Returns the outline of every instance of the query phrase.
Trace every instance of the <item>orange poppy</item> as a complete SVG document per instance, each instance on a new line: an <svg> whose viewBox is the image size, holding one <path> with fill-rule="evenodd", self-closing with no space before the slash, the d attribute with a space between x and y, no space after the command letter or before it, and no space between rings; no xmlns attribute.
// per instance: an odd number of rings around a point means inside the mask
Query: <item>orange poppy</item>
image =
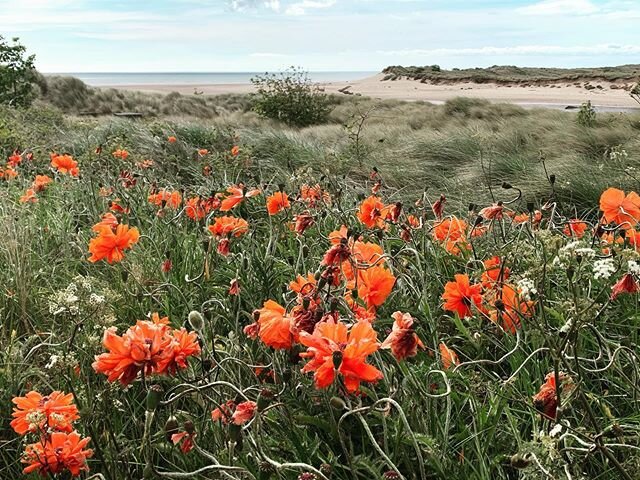
<svg viewBox="0 0 640 480"><path fill-rule="evenodd" d="M186 202L185 213L187 217L195 221L198 221L202 219L209 213L213 210L214 204L210 201L202 199L198 196L190 198Z"/></svg>
<svg viewBox="0 0 640 480"><path fill-rule="evenodd" d="M584 234L588 228L587 224L578 219L573 219L568 221L563 230L563 233L568 236L579 238L583 238Z"/></svg>
<svg viewBox="0 0 640 480"><path fill-rule="evenodd" d="M534 302L522 300L517 289L510 285L501 285L497 291L493 291L488 299L492 307L489 313L490 319L495 323L501 324L502 328L510 333L515 333L521 324L521 318L526 317L530 317L533 313L533 308Z"/></svg>
<svg viewBox="0 0 640 480"><path fill-rule="evenodd" d="M94 455L92 450L86 448L91 439L82 437L75 431L69 433L63 432L54 432L49 436L43 437L40 441L26 446L24 457L20 460L27 465L22 472L26 474L37 472L44 477L63 473L68 470L72 477L78 476L84 471L90 471L86 460Z"/></svg>
<svg viewBox="0 0 640 480"><path fill-rule="evenodd" d="M439 350L443 367L446 371L455 365L456 366L460 364L459 358L455 351L448 347L444 342L440 342L439 346Z"/></svg>
<svg viewBox="0 0 640 480"><path fill-rule="evenodd" d="M208 229L216 238L232 237L239 237L248 232L248 222L243 219L231 216L222 216L215 219L214 225L209 226Z"/></svg>
<svg viewBox="0 0 640 480"><path fill-rule="evenodd" d="M397 311L393 313L394 323L390 334L381 345L381 349L390 348L394 357L399 361L416 355L418 348L425 348L422 342L415 332L413 326L414 320L410 314Z"/></svg>
<svg viewBox="0 0 640 480"><path fill-rule="evenodd" d="M258 331L258 335L263 343L275 349L290 349L293 343L292 320L286 313L286 309L273 300L268 300L263 304L263 308L256 311Z"/></svg>
<svg viewBox="0 0 640 480"><path fill-rule="evenodd" d="M314 378L317 389L325 388L331 385L338 374L342 375L347 391L351 393L358 391L361 382L376 382L383 377L382 373L372 365L366 363L367 357L378 350L377 334L369 322L358 322L348 329L346 325L331 318L328 320L317 324L313 334L305 332L300 332L300 342L307 347L307 351L299 355L310 360L302 369L303 373L314 372Z"/></svg>
<svg viewBox="0 0 640 480"><path fill-rule="evenodd" d="M167 361L160 365L160 370L173 374L177 371L188 367L187 358L191 356L195 356L200 354L201 350L198 340L197 331L188 332L184 327L179 329L174 329L171 335L172 339L171 350L171 355L167 357Z"/></svg>
<svg viewBox="0 0 640 480"><path fill-rule="evenodd" d="M466 237L468 225L465 221L453 216L440 221L433 228L432 234L435 239L444 245L446 250L450 253L455 254L459 254L461 250L469 248Z"/></svg>
<svg viewBox="0 0 640 480"><path fill-rule="evenodd" d="M359 298L361 298L370 309L382 305L390 294L396 282L396 277L387 269L382 265L378 265L367 269L358 271L357 289Z"/></svg>
<svg viewBox="0 0 640 480"><path fill-rule="evenodd" d="M20 197L19 202L22 203L34 203L38 202L38 198L37 198L35 190L32 188L28 188L22 196Z"/></svg>
<svg viewBox="0 0 640 480"><path fill-rule="evenodd" d="M545 377L545 382L541 385L540 389L532 398L534 406L539 412L548 418L552 419L556 418L558 404L557 393L558 386L556 380L556 376L554 372L550 372ZM561 392L569 391L574 388L573 382L569 376L562 372L559 372L558 379L561 384L560 386Z"/></svg>
<svg viewBox="0 0 640 480"><path fill-rule="evenodd" d="M123 149L118 149L111 153L114 158L118 158L122 160L126 160L129 156L129 152L127 150Z"/></svg>
<svg viewBox="0 0 640 480"><path fill-rule="evenodd" d="M246 423L254 417L257 411L257 403L252 401L245 401L237 404L235 411L232 416L232 422L237 425L242 425Z"/></svg>
<svg viewBox="0 0 640 480"><path fill-rule="evenodd" d="M179 191L171 191L163 189L156 193L153 193L148 196L148 200L151 204L162 207L162 208L167 207L175 210L179 208L182 202L182 197Z"/></svg>
<svg viewBox="0 0 640 480"><path fill-rule="evenodd" d="M72 156L68 155L60 155L53 153L50 155L51 159L51 166L56 169L59 173L64 174L68 174L75 177L79 175L79 170L77 161L73 160Z"/></svg>
<svg viewBox="0 0 640 480"><path fill-rule="evenodd" d="M289 285L290 290L296 293L303 295L307 295L315 290L317 282L313 273L308 273L306 277L298 275L295 280L290 282Z"/></svg>
<svg viewBox="0 0 640 480"><path fill-rule="evenodd" d="M370 196L362 202L356 215L362 224L369 228L383 228L385 225L385 220L389 209L384 205L379 197L374 196Z"/></svg>
<svg viewBox="0 0 640 480"><path fill-rule="evenodd" d="M267 199L266 203L268 214L272 216L277 214L285 209L290 208L290 204L287 193L281 192L276 192Z"/></svg>
<svg viewBox="0 0 640 480"><path fill-rule="evenodd" d="M32 188L37 192L40 192L44 190L49 184L53 182L53 181L49 176L45 175L36 175L36 176L32 184Z"/></svg>
<svg viewBox="0 0 640 480"><path fill-rule="evenodd" d="M198 150L198 155L201 157L205 156L209 154L209 150L203 148Z"/></svg>
<svg viewBox="0 0 640 480"><path fill-rule="evenodd" d="M342 225L339 230L334 231L329 233L328 237L332 245L340 244L344 239L345 243L348 239L348 226Z"/></svg>
<svg viewBox="0 0 640 480"><path fill-rule="evenodd" d="M502 283L508 279L510 274L510 269L502 265L501 257L495 256L484 261L483 264L485 269L481 277L481 282L484 287L488 289L492 288L498 284Z"/></svg>
<svg viewBox="0 0 640 480"><path fill-rule="evenodd" d="M640 196L635 192L631 192L626 195L621 189L609 188L601 194L600 201L600 208L607 223L614 223L626 229L636 225L640 219Z"/></svg>
<svg viewBox="0 0 640 480"><path fill-rule="evenodd" d="M40 431L45 432L50 429L56 431L72 432L72 422L79 419L78 409L73 403L73 394L65 394L59 391L54 391L46 397L35 391L30 391L23 397L16 397L11 400L16 406L12 412L13 419L10 425L19 436L31 432Z"/></svg>
<svg viewBox="0 0 640 480"><path fill-rule="evenodd" d="M226 197L222 201L220 207L220 211L228 211L232 209L240 203L246 199L257 195L261 193L260 189L255 189L247 191L246 192L244 184L238 184L240 185L231 186L227 188L227 193Z"/></svg>
<svg viewBox="0 0 640 480"><path fill-rule="evenodd" d="M177 142L177 138L174 136L168 136L167 141L169 142L167 143L173 144Z"/></svg>
<svg viewBox="0 0 640 480"><path fill-rule="evenodd" d="M138 242L140 235L137 228L131 228L127 225L119 223L114 232L109 225L98 229L98 236L92 239L89 244L89 251L92 255L89 259L90 262L94 263L105 258L109 264L120 262L124 257L124 250L130 249Z"/></svg>
<svg viewBox="0 0 640 480"><path fill-rule="evenodd" d="M240 153L240 147L236 145L234 145L231 150L231 155L235 157Z"/></svg>
<svg viewBox="0 0 640 480"><path fill-rule="evenodd" d="M17 167L22 161L22 155L16 149L12 155L8 157L8 161L7 162L8 167L13 168Z"/></svg>
<svg viewBox="0 0 640 480"><path fill-rule="evenodd" d="M301 186L300 191L300 198L311 207L315 207L319 203L323 202L328 204L331 200L329 193L323 190L319 184L312 186L306 184Z"/></svg>
<svg viewBox="0 0 640 480"><path fill-rule="evenodd" d="M371 266L384 264L384 253L382 247L374 243L370 242L354 241L351 250L351 254L349 259L342 262L342 271L347 280L354 280L354 273L353 269L360 270L364 270L371 267Z"/></svg>
<svg viewBox="0 0 640 480"><path fill-rule="evenodd" d="M222 423L228 423L231 418L236 407L236 403L232 400L228 400L228 401L218 407L211 412L211 416L212 420L217 421L222 421Z"/></svg>
<svg viewBox="0 0 640 480"><path fill-rule="evenodd" d="M482 285L470 285L469 277L465 274L456 274L453 281L447 282L442 298L445 302L443 308L448 311L454 312L458 314L461 319L472 315L472 306L480 307L482 304Z"/></svg>
<svg viewBox="0 0 640 480"><path fill-rule="evenodd" d="M305 212L294 216L293 230L298 234L301 235L310 227L314 224L314 218L308 213Z"/></svg>
<svg viewBox="0 0 640 480"><path fill-rule="evenodd" d="M612 292L610 297L612 301L616 299L619 295L625 293L636 293L640 291L640 287L637 281L634 276L630 273L626 273L612 288Z"/></svg>
<svg viewBox="0 0 640 480"><path fill-rule="evenodd" d="M18 172L12 167L8 165L7 165L6 169L4 169L0 168L0 178L11 179L15 178L18 176Z"/></svg>

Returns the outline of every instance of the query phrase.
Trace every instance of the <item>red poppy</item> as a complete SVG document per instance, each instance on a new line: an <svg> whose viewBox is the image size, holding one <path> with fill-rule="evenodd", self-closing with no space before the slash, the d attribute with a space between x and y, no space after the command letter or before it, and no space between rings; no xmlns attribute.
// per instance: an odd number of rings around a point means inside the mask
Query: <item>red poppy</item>
<svg viewBox="0 0 640 480"><path fill-rule="evenodd" d="M455 351L448 347L444 342L440 342L439 346L439 350L441 357L441 361L444 369L446 370L450 369L454 364L456 366L460 364L459 358Z"/></svg>
<svg viewBox="0 0 640 480"><path fill-rule="evenodd" d="M563 230L563 232L565 235L577 238L582 238L587 230L589 226L584 222L578 219L573 219L568 221Z"/></svg>
<svg viewBox="0 0 640 480"><path fill-rule="evenodd" d="M458 314L461 319L472 315L472 306L480 307L482 304L482 285L470 285L469 278L466 274L455 274L455 281L447 282L442 298L445 302L443 308L448 311L454 312Z"/></svg>
<svg viewBox="0 0 640 480"><path fill-rule="evenodd" d="M556 380L556 376L554 372L550 372L545 377L545 381L540 388L539 392L535 394L532 398L534 406L538 411L548 418L552 419L556 418L558 403L557 392L557 388L560 387L562 393L568 392L574 388L571 378L563 372L559 372L558 379L561 383L558 387Z"/></svg>
<svg viewBox="0 0 640 480"><path fill-rule="evenodd" d="M368 308L373 308L378 307L384 303L394 287L397 278L386 268L382 265L377 266L358 271L357 288L359 298L364 301Z"/></svg>
<svg viewBox="0 0 640 480"><path fill-rule="evenodd" d="M118 158L122 160L126 160L129 156L129 152L127 150L123 149L118 149L111 153L114 158Z"/></svg>
<svg viewBox="0 0 640 480"><path fill-rule="evenodd" d="M640 219L640 196L635 192L631 192L625 196L625 193L621 190L613 188L609 188L601 194L600 201L600 208L603 212L603 216L607 223L614 223L626 229L632 227L637 224Z"/></svg>
<svg viewBox="0 0 640 480"><path fill-rule="evenodd" d="M363 224L369 228L383 228L385 225L385 220L389 209L384 205L379 197L374 196L370 196L362 202L356 215L362 224Z"/></svg>
<svg viewBox="0 0 640 480"><path fill-rule="evenodd" d="M246 199L257 195L261 193L259 189L255 189L247 191L246 192L244 184L238 184L240 185L232 186L227 188L227 194L225 198L221 201L220 210L223 211L228 211L232 209L240 203Z"/></svg>
<svg viewBox="0 0 640 480"><path fill-rule="evenodd" d="M395 358L399 361L416 355L418 348L424 348L424 345L415 332L413 326L414 320L410 314L397 311L392 314L394 321L392 331L387 338L381 345L381 348L390 348Z"/></svg>
<svg viewBox="0 0 640 480"><path fill-rule="evenodd" d="M72 432L72 423L79 418L78 409L73 403L73 395L55 391L45 397L36 391L30 391L23 397L16 397L11 400L16 406L12 412L13 419L10 425L18 435L24 435L29 432L41 431L45 432L49 430L68 432Z"/></svg>
<svg viewBox="0 0 640 480"><path fill-rule="evenodd" d="M246 423L254 417L257 410L257 406L256 402L250 401L245 401L237 404L235 411L232 416L232 422L237 425L242 425Z"/></svg>
<svg viewBox="0 0 640 480"><path fill-rule="evenodd" d="M171 435L171 440L174 445L179 445L180 450L185 454L189 452L193 449L194 443L195 438L197 434L195 432L191 433L183 431Z"/></svg>
<svg viewBox="0 0 640 480"><path fill-rule="evenodd" d="M276 192L267 198L266 204L269 215L273 216L290 207L290 203L287 194L283 192Z"/></svg>
<svg viewBox="0 0 640 480"><path fill-rule="evenodd" d="M325 388L332 384L338 374L343 377L345 386L348 392L352 393L358 390L361 382L375 382L381 379L383 375L378 369L366 362L368 356L378 350L377 334L369 322L358 322L349 329L341 322L330 319L316 325L313 335L306 332L300 332L300 342L307 347L307 351L299 355L310 360L302 369L303 373L314 372L314 379L317 388Z"/></svg>
<svg viewBox="0 0 640 480"><path fill-rule="evenodd" d="M163 189L155 193L150 194L148 197L148 201L152 204L163 208L167 207L175 210L179 208L182 202L182 197L179 191L171 191Z"/></svg>
<svg viewBox="0 0 640 480"><path fill-rule="evenodd" d="M618 296L624 293L636 293L640 291L640 287L633 274L627 272L612 288L612 292L610 297L612 301L617 299Z"/></svg>
<svg viewBox="0 0 640 480"><path fill-rule="evenodd" d="M89 259L90 262L94 263L100 260L105 259L110 264L122 261L124 257L124 251L130 249L138 242L140 235L137 228L131 228L127 225L123 224L119 224L114 232L109 226L101 227L98 232L98 236L92 239L89 244L89 251L92 255Z"/></svg>
<svg viewBox="0 0 640 480"><path fill-rule="evenodd" d="M263 343L275 349L290 349L293 342L292 321L291 317L287 316L286 309L273 300L268 300L263 304L263 308L256 311L258 331L258 335Z"/></svg>
<svg viewBox="0 0 640 480"><path fill-rule="evenodd" d="M59 155L51 152L51 166L56 169L59 173L64 174L68 174L72 176L78 176L79 172L78 163L69 155Z"/></svg>
<svg viewBox="0 0 640 480"><path fill-rule="evenodd" d="M167 143L173 144L177 142L177 138L174 136L168 136L167 141L169 142Z"/></svg>
<svg viewBox="0 0 640 480"><path fill-rule="evenodd" d="M43 476L60 474L68 470L72 477L78 476L84 471L90 471L86 460L93 455L93 451L86 448L91 439L82 437L75 431L69 433L63 432L54 432L49 436L44 437L39 441L26 447L24 456L21 461L27 465L22 472L26 474L37 472Z"/></svg>

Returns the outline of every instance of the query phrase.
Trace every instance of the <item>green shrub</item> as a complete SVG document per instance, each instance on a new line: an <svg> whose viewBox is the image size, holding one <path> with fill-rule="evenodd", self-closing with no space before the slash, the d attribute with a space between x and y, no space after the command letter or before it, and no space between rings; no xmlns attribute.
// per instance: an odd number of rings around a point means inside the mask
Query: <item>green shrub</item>
<svg viewBox="0 0 640 480"><path fill-rule="evenodd" d="M578 113L577 121L579 125L586 127L592 127L595 125L596 117L596 112L592 105L590 101L586 101L588 102L583 103Z"/></svg>
<svg viewBox="0 0 640 480"><path fill-rule="evenodd" d="M305 71L292 66L290 69L279 73L266 73L250 79L257 88L257 93L254 98L254 110L265 117L281 121L289 125L300 127L323 123L327 121L330 111L330 104L328 96L312 83Z"/></svg>
<svg viewBox="0 0 640 480"><path fill-rule="evenodd" d="M36 71L34 67L35 55L26 56L26 48L18 42L18 38L13 38L10 43L0 35L0 103L12 106L28 106L32 101L34 97L34 84L36 80Z"/></svg>

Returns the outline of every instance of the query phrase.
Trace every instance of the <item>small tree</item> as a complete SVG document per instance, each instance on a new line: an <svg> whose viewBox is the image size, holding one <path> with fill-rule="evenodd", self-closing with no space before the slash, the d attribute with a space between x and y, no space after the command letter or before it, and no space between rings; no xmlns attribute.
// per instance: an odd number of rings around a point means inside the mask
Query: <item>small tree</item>
<svg viewBox="0 0 640 480"><path fill-rule="evenodd" d="M299 68L292 67L286 71L278 73L267 73L255 77L250 80L257 88L257 92L254 97L254 110L265 117L282 121L290 125L301 127L322 123L327 120L330 109L328 96L322 92L320 88L312 83L306 72Z"/></svg>
<svg viewBox="0 0 640 480"><path fill-rule="evenodd" d="M592 127L595 125L596 119L597 114L595 109L592 105L590 100L581 105L580 109L578 113L577 120L578 124L585 127Z"/></svg>
<svg viewBox="0 0 640 480"><path fill-rule="evenodd" d="M25 47L18 42L19 38L13 38L10 42L0 35L0 103L12 106L28 106L34 98L34 85L37 75L34 65L35 55L27 56Z"/></svg>
<svg viewBox="0 0 640 480"><path fill-rule="evenodd" d="M640 103L640 83L639 81L633 88L630 93L631 96L636 102Z"/></svg>

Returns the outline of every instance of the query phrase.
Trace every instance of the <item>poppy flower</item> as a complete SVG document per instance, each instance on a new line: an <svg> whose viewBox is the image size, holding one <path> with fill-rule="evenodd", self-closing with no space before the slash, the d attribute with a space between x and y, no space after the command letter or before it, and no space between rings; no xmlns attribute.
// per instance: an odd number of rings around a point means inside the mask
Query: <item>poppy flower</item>
<svg viewBox="0 0 640 480"><path fill-rule="evenodd" d="M309 214L305 212L297 215L294 218L294 224L293 229L297 234L301 235L310 227L314 224L314 218Z"/></svg>
<svg viewBox="0 0 640 480"><path fill-rule="evenodd" d="M550 372L545 377L545 382L541 385L540 389L532 398L534 406L539 412L548 418L552 419L556 418L558 404L557 393L557 387L556 376L554 372ZM559 372L558 379L561 383L560 387L562 393L573 390L574 386L570 377L563 372Z"/></svg>
<svg viewBox="0 0 640 480"><path fill-rule="evenodd" d="M208 226L208 230L217 238L232 237L239 237L248 232L248 222L243 219L231 216L223 216L215 218L214 225Z"/></svg>
<svg viewBox="0 0 640 480"><path fill-rule="evenodd" d="M484 287L488 289L494 288L498 284L505 282L509 277L510 273L510 269L502 264L501 258L499 256L495 256L484 261L483 264L485 269L481 277L481 282Z"/></svg>
<svg viewBox="0 0 640 480"><path fill-rule="evenodd" d="M640 219L640 196L635 192L631 192L626 195L623 191L615 188L609 188L602 193L600 199L600 208L607 223L614 223L626 229L636 225Z"/></svg>
<svg viewBox="0 0 640 480"><path fill-rule="evenodd" d="M453 281L447 282L442 298L445 302L443 308L448 311L454 312L458 314L461 319L472 315L472 306L480 307L482 304L482 285L470 285L469 277L465 274L456 274Z"/></svg>
<svg viewBox="0 0 640 480"><path fill-rule="evenodd" d="M356 215L362 224L369 228L383 228L385 225L385 221L388 211L387 207L382 202L380 198L376 196L370 196L362 202Z"/></svg>
<svg viewBox="0 0 640 480"><path fill-rule="evenodd" d="M245 401L240 403L236 405L235 411L232 416L232 422L237 425L242 425L246 423L254 417L257 410L257 403L252 401Z"/></svg>
<svg viewBox="0 0 640 480"><path fill-rule="evenodd" d="M415 332L413 326L414 320L410 314L397 311L393 313L394 323L391 332L385 341L381 344L381 349L390 348L394 357L399 361L416 355L418 348L424 348L424 345Z"/></svg>
<svg viewBox="0 0 640 480"><path fill-rule="evenodd" d="M272 216L279 213L285 209L290 208L290 204L287 193L281 192L275 192L274 194L268 197L266 203L268 214Z"/></svg>
<svg viewBox="0 0 640 480"><path fill-rule="evenodd" d="M418 229L421 228L422 224L420 219L414 215L409 214L411 215L407 215L407 224L410 228L414 229Z"/></svg>
<svg viewBox="0 0 640 480"><path fill-rule="evenodd" d="M568 236L578 238L578 239L583 237L585 233L588 228L587 224L578 219L573 219L568 221L563 230L563 233Z"/></svg>
<svg viewBox="0 0 640 480"><path fill-rule="evenodd" d="M432 206L432 210L437 220L443 219L442 218L444 210L444 206L446 202L446 199L445 195L441 194L439 200L435 202Z"/></svg>
<svg viewBox="0 0 640 480"><path fill-rule="evenodd" d="M32 188L28 188L22 196L20 197L19 202L22 203L34 203L38 202L38 199L36 195L36 191Z"/></svg>
<svg viewBox="0 0 640 480"><path fill-rule="evenodd" d="M244 184L241 184L233 186L227 188L227 194L221 202L220 209L222 211L228 211L232 209L240 203L246 199L257 195L262 192L258 189L246 190Z"/></svg>
<svg viewBox="0 0 640 480"><path fill-rule="evenodd" d="M171 335L172 341L170 348L171 352L166 358L166 362L160 364L160 371L174 374L177 370L188 368L187 358L191 356L197 356L202 352L198 340L197 331L188 332L185 328L174 329Z"/></svg>
<svg viewBox="0 0 640 480"><path fill-rule="evenodd" d="M300 342L307 347L307 351L299 355L310 360L302 369L303 373L314 372L314 380L317 388L321 389L330 386L334 381L337 375L341 375L348 393L352 393L358 390L361 382L376 382L383 377L382 373L372 365L366 363L367 357L378 350L377 334L369 322L359 322L348 328L344 323L331 319L317 324L313 334L305 332L300 332Z"/></svg>
<svg viewBox="0 0 640 480"><path fill-rule="evenodd" d="M264 344L275 349L290 349L293 343L292 320L286 313L286 309L273 300L268 300L263 304L263 308L256 311L258 330L258 336Z"/></svg>
<svg viewBox="0 0 640 480"><path fill-rule="evenodd" d="M167 141L169 142L167 143L173 144L177 142L177 138L174 136L168 136Z"/></svg>
<svg viewBox="0 0 640 480"><path fill-rule="evenodd" d="M126 160L129 156L129 152L127 150L123 149L118 149L111 153L114 158L118 158L122 160Z"/></svg>
<svg viewBox="0 0 640 480"><path fill-rule="evenodd" d="M232 400L228 400L228 401L218 407L211 412L212 420L217 421L222 421L222 423L228 423L231 418L236 407L236 403Z"/></svg>
<svg viewBox="0 0 640 480"><path fill-rule="evenodd" d="M317 282L313 273L308 273L306 277L298 275L295 280L290 282L289 285L290 290L296 293L303 295L307 295L315 290Z"/></svg>
<svg viewBox="0 0 640 480"><path fill-rule="evenodd" d="M42 192L47 186L53 182L53 181L49 176L45 175L36 175L36 176L32 184L32 189L36 192Z"/></svg>
<svg viewBox="0 0 640 480"><path fill-rule="evenodd" d="M184 453L189 453L193 449L194 443L195 438L197 434L195 432L191 433L183 431L171 435L171 442L175 445L179 445L180 450Z"/></svg>
<svg viewBox="0 0 640 480"><path fill-rule="evenodd" d="M25 450L25 454L22 459L22 463L28 464L23 471L25 475L36 471L43 476L60 474L67 471L74 477L78 476L84 471L90 471L86 460L94 455L92 450L86 448L91 439L82 437L74 431L69 433L63 432L54 432L49 436L44 437L38 442L28 445Z"/></svg>
<svg viewBox="0 0 640 480"><path fill-rule="evenodd" d="M7 165L6 169L4 169L0 168L0 178L3 178L8 180L11 179L15 178L18 176L18 172L12 167L8 165Z"/></svg>
<svg viewBox="0 0 640 480"><path fill-rule="evenodd" d="M79 419L78 409L73 403L73 394L65 394L59 391L54 391L50 394L45 396L35 391L30 391L23 397L16 397L11 400L16 406L12 412L13 419L10 425L18 435L24 435L29 432L52 430L57 431L72 432L72 422Z"/></svg>
<svg viewBox="0 0 640 480"><path fill-rule="evenodd" d="M478 212L479 216L486 220L499 220L503 218L504 206L502 202L497 202L497 203L482 209Z"/></svg>
<svg viewBox="0 0 640 480"><path fill-rule="evenodd" d="M124 257L124 251L130 249L138 242L140 235L138 229L134 227L132 228L124 224L119 224L114 231L108 226L99 229L98 236L92 239L89 244L89 252L92 254L88 261L94 263L100 260L105 259L110 264L116 263L122 261Z"/></svg>
<svg viewBox="0 0 640 480"><path fill-rule="evenodd" d="M333 244L325 254L321 263L323 265L331 266L341 264L350 258L351 250L348 245L346 239L342 239L341 243Z"/></svg>
<svg viewBox="0 0 640 480"><path fill-rule="evenodd" d="M108 227L110 229L115 232L119 222L116 216L112 212L108 212L103 214L99 223L95 224L92 228L93 231L99 233L104 227Z"/></svg>
<svg viewBox="0 0 640 480"><path fill-rule="evenodd" d="M13 154L8 157L8 161L7 162L8 167L13 168L17 167L22 161L22 156L16 149Z"/></svg>
<svg viewBox="0 0 640 480"><path fill-rule="evenodd" d="M306 184L301 186L300 191L300 198L310 207L315 207L317 204L322 203L328 204L331 200L329 193L323 190L319 184L312 186Z"/></svg>
<svg viewBox="0 0 640 480"><path fill-rule="evenodd" d="M238 145L234 145L231 149L231 155L234 157L238 156L240 152L240 148Z"/></svg>
<svg viewBox="0 0 640 480"><path fill-rule="evenodd" d="M381 246L371 242L364 242L359 240L352 243L350 258L342 262L342 271L347 279L351 281L354 277L354 268L357 270L364 270L376 265L381 265L385 262L383 255L385 255Z"/></svg>
<svg viewBox="0 0 640 480"><path fill-rule="evenodd" d="M59 173L64 174L68 174L75 177L79 176L79 172L78 163L69 155L60 155L53 153L50 155L51 161L51 166L56 169Z"/></svg>
<svg viewBox="0 0 640 480"><path fill-rule="evenodd" d="M203 148L198 150L198 155L201 157L205 156L209 154L209 150Z"/></svg>
<svg viewBox="0 0 640 480"><path fill-rule="evenodd" d="M514 334L518 328L520 328L522 318L530 317L533 313L534 302L530 301L523 301L517 289L509 284L499 285L499 288L491 292L488 299L490 306L489 316L492 321L501 325L504 330L510 333Z"/></svg>
<svg viewBox="0 0 640 480"><path fill-rule="evenodd" d="M459 358L455 351L449 348L444 342L440 342L439 346L439 350L443 367L446 371L455 365L456 366L460 364Z"/></svg>
<svg viewBox="0 0 640 480"><path fill-rule="evenodd" d="M171 191L163 189L156 193L153 193L148 196L148 200L151 204L162 207L162 208L167 207L175 210L179 208L182 202L182 197L179 191Z"/></svg>
<svg viewBox="0 0 640 480"><path fill-rule="evenodd" d="M238 279L236 278L235 278L230 281L230 286L228 292L229 295L236 296L240 294L240 284Z"/></svg>
<svg viewBox="0 0 640 480"><path fill-rule="evenodd" d="M440 221L433 228L432 234L435 239L442 244L448 252L456 255L460 253L461 251L469 248L466 237L468 225L465 221L453 216Z"/></svg>
<svg viewBox="0 0 640 480"><path fill-rule="evenodd" d="M348 240L348 226L342 225L339 229L329 233L328 237L332 245L336 245Z"/></svg>
<svg viewBox="0 0 640 480"><path fill-rule="evenodd" d="M636 293L640 291L640 287L633 274L627 272L612 288L612 292L610 297L612 301L617 299L618 296L624 293Z"/></svg>
<svg viewBox="0 0 640 480"><path fill-rule="evenodd" d="M187 217L195 221L198 221L202 219L212 211L215 207L214 203L208 200L202 199L198 196L190 198L186 202L185 213Z"/></svg>
<svg viewBox="0 0 640 480"><path fill-rule="evenodd" d="M109 209L113 212L128 214L131 210L127 207L123 207L120 203L120 199L109 200Z"/></svg>
<svg viewBox="0 0 640 480"><path fill-rule="evenodd" d="M386 268L382 265L377 266L358 271L358 277L357 286L358 296L364 301L368 308L374 308L383 304L391 292L396 282L396 277Z"/></svg>

